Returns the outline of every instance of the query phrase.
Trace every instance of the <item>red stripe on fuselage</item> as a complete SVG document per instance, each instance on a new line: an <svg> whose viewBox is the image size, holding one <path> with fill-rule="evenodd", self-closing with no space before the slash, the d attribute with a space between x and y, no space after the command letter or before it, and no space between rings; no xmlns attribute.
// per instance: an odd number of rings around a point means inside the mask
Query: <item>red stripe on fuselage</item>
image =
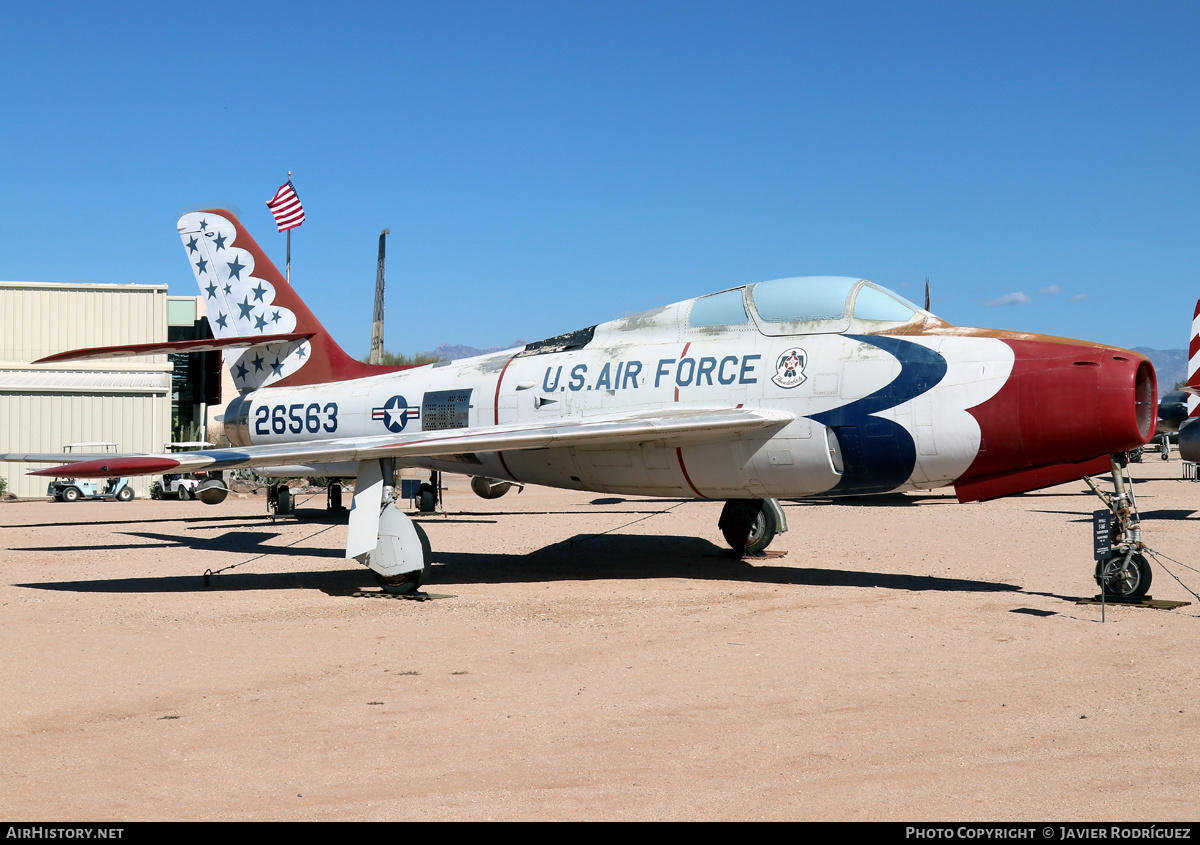
<svg viewBox="0 0 1200 845"><path fill-rule="evenodd" d="M682 457L682 451L680 447L677 447L676 451L679 465L686 482L696 495L701 498L709 498L698 490L690 478Z"/></svg>
<svg viewBox="0 0 1200 845"><path fill-rule="evenodd" d="M687 354L688 350L690 347L690 342L687 342L684 347L681 354L680 359L682 360ZM674 402L678 402L680 394L678 386L674 390Z"/></svg>

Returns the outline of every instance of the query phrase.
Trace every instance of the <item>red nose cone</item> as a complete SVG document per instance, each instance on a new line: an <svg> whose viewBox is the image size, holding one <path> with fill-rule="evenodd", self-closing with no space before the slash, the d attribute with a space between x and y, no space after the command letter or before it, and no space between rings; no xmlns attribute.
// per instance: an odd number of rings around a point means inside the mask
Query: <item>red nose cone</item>
<svg viewBox="0 0 1200 845"><path fill-rule="evenodd" d="M1152 365L1141 355L1116 348L1056 342L1005 338L1016 355L1011 377L993 399L970 410L980 424L982 437L980 452L962 479L1081 461L1140 447L1154 435L1156 380Z"/></svg>

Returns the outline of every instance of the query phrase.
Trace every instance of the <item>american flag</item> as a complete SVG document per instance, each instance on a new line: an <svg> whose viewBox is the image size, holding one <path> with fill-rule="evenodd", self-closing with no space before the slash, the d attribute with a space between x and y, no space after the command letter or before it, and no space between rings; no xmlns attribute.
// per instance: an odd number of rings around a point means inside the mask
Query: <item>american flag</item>
<svg viewBox="0 0 1200 845"><path fill-rule="evenodd" d="M305 220L303 208L290 180L280 187L272 199L266 202L275 218L279 233L300 226Z"/></svg>

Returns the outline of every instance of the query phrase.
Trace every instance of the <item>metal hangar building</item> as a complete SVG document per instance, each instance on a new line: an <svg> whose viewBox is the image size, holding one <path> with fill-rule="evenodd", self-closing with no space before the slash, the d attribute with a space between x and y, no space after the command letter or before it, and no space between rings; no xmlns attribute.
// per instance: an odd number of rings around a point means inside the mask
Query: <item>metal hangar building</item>
<svg viewBox="0 0 1200 845"><path fill-rule="evenodd" d="M55 353L80 348L159 342L210 336L198 297L169 297L167 285L86 284L0 281L0 452L60 452L65 444L92 441L116 442L121 452L160 452L175 433L204 435L206 400L219 403L220 375L206 356L156 355L37 364L29 363ZM0 464L0 477L6 478L8 491L24 498L45 495L48 480L25 475L37 464ZM148 497L153 476L131 480L138 497Z"/></svg>

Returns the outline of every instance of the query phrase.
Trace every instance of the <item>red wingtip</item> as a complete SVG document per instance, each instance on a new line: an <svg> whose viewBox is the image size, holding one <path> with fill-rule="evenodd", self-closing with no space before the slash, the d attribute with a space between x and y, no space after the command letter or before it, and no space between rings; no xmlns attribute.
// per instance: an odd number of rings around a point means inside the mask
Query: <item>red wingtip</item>
<svg viewBox="0 0 1200 845"><path fill-rule="evenodd" d="M35 476L89 478L100 478L158 474L169 472L180 465L180 461L157 457L115 457L111 459L100 459L75 463L29 472L28 475Z"/></svg>

